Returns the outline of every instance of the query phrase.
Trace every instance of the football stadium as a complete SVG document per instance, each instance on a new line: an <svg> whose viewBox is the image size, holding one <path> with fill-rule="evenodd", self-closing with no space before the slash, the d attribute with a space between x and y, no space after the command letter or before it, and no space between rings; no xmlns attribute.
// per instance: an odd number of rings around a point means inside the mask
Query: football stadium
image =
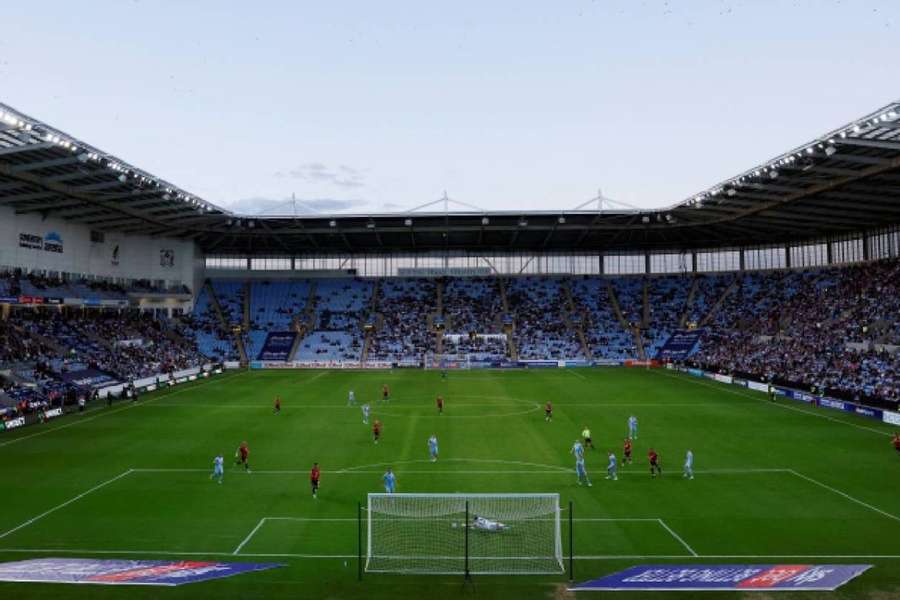
<svg viewBox="0 0 900 600"><path fill-rule="evenodd" d="M92 141L91 127L56 124L0 94L0 495L0 594L8 598L544 598L635 597L665 589L680 597L770 597L897 598L900 590L900 102L873 101L866 112L844 116L685 197L646 208L598 197L580 204L560 199L541 208L481 207L446 193L404 210L298 210L298 199L278 214L237 210Z"/></svg>

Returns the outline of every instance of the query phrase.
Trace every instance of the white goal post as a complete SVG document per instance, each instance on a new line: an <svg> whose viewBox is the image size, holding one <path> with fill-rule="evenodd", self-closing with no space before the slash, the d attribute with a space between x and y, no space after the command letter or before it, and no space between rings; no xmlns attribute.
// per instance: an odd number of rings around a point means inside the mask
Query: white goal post
<svg viewBox="0 0 900 600"><path fill-rule="evenodd" d="M365 563L365 572L425 574L555 574L564 572L561 537L559 494L396 494L370 493L368 497L366 528L367 533Z"/></svg>

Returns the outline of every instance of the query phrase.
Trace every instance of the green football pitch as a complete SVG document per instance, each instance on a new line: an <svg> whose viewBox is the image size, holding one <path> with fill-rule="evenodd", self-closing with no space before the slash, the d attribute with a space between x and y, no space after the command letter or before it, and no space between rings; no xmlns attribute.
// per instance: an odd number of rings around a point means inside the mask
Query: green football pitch
<svg viewBox="0 0 900 600"><path fill-rule="evenodd" d="M568 576L481 576L465 587L460 577L367 574L357 582L357 503L382 490L381 475L389 465L397 474L398 492L559 492L563 506L574 503L575 580L581 582L640 563L823 563L872 564L876 566L833 595L840 598L883 598L900 596L900 459L890 445L890 427L873 421L787 401L769 402L763 394L661 370L623 369L451 372L445 380L437 371L241 371L143 396L138 402L101 407L40 426L20 429L0 437L0 561L41 557L197 559L284 563L284 568L173 588L0 584L2 598L92 598L441 598L475 595L486 598L563 598ZM618 481L604 480L607 449L620 456L630 414L640 419L633 464L621 466ZM585 425L591 428L597 449L585 458L594 487L577 486L569 449ZM383 440L376 446L358 408L346 406L350 388L384 424ZM233 465L233 452L243 439L250 443L252 474ZM210 481L211 461L217 452L225 453L227 468L222 486ZM659 452L664 473L659 479L650 478L645 454L650 445ZM307 471L316 460L323 471L319 499L311 498ZM683 479L681 466L688 447L695 453L695 480ZM440 461L429 462L426 441L433 432L440 439ZM387 405L378 401L383 383L389 384L393 397ZM447 400L444 414L438 416L433 398L440 393ZM544 421L543 403L554 401L553 422ZM273 415L274 396L283 397L283 412ZM563 526L563 549L569 550L567 526Z"/></svg>

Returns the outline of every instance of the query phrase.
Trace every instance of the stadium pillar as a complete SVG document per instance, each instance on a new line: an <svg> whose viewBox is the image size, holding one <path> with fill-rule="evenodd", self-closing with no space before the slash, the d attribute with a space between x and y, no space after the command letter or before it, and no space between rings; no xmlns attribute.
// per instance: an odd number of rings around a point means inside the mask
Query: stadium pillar
<svg viewBox="0 0 900 600"><path fill-rule="evenodd" d="M791 245L787 244L784 246L785 256L785 264L786 268L790 268L792 267L791 254L790 250L791 250L790 246Z"/></svg>
<svg viewBox="0 0 900 600"><path fill-rule="evenodd" d="M573 501L569 500L569 511L568 516L569 524L569 580L574 582L574 539L573 520L574 522L573 513Z"/></svg>
<svg viewBox="0 0 900 600"><path fill-rule="evenodd" d="M869 235L867 232L863 232L862 237L862 247L863 261L870 261Z"/></svg>
<svg viewBox="0 0 900 600"><path fill-rule="evenodd" d="M833 249L833 244L832 240L829 236L825 241L826 249L826 264L830 266L830 265L834 264Z"/></svg>
<svg viewBox="0 0 900 600"><path fill-rule="evenodd" d="M696 251L692 251L691 254L691 272L696 274L697 270L697 256Z"/></svg>
<svg viewBox="0 0 900 600"><path fill-rule="evenodd" d="M645 253L644 257L645 259L644 273L648 275L651 273L651 258L649 253Z"/></svg>

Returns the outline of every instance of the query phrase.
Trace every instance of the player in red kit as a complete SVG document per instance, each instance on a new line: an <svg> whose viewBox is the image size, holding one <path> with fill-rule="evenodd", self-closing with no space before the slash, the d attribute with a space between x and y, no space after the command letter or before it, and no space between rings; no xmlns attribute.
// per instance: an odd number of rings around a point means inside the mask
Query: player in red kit
<svg viewBox="0 0 900 600"><path fill-rule="evenodd" d="M317 462L314 463L310 472L310 481L313 499L317 499L317 493L319 488L320 470Z"/></svg>
<svg viewBox="0 0 900 600"><path fill-rule="evenodd" d="M624 440L623 453L623 463L632 464L632 442L631 438L627 438Z"/></svg>
<svg viewBox="0 0 900 600"><path fill-rule="evenodd" d="M390 396L390 392L389 387L387 384L383 384L382 394L382 398L385 402L389 400Z"/></svg>
<svg viewBox="0 0 900 600"><path fill-rule="evenodd" d="M274 413L276 414L280 414L281 410L281 400L280 396L276 396L274 402Z"/></svg>
<svg viewBox="0 0 900 600"><path fill-rule="evenodd" d="M439 414L443 414L444 402L444 401L443 397L439 395L436 399L437 411L438 409Z"/></svg>
<svg viewBox="0 0 900 600"><path fill-rule="evenodd" d="M661 467L659 466L659 462L658 455L654 449L650 448L648 452L648 457L650 465L650 472L652 477L654 478L658 475L661 475Z"/></svg>
<svg viewBox="0 0 900 600"><path fill-rule="evenodd" d="M240 445L236 453L236 457L238 458L238 463L244 466L244 470L248 473L250 472L249 461L249 448L247 442L243 441Z"/></svg>
<svg viewBox="0 0 900 600"><path fill-rule="evenodd" d="M380 437L382 428L382 424L379 419L375 419L373 423L373 429L372 427L374 442L376 444L378 444Z"/></svg>
<svg viewBox="0 0 900 600"><path fill-rule="evenodd" d="M552 419L552 405L551 401L547 401L545 407L545 421L550 422Z"/></svg>
<svg viewBox="0 0 900 600"><path fill-rule="evenodd" d="M892 443L895 449L899 454L900 452L900 433L895 433L893 437Z"/></svg>

